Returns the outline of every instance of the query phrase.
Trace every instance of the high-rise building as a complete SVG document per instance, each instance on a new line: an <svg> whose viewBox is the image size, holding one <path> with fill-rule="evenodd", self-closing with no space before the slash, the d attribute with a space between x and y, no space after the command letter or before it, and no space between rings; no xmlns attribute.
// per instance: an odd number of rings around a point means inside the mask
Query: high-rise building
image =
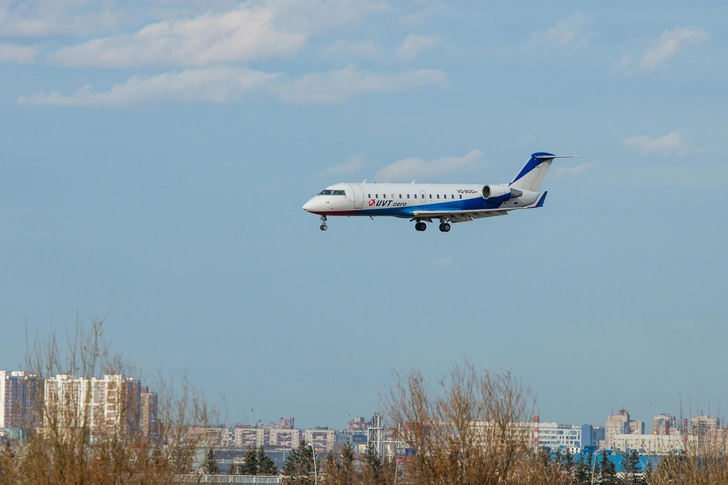
<svg viewBox="0 0 728 485"><path fill-rule="evenodd" d="M628 411L622 409L615 415L609 415L605 427L605 438L604 447L614 450L617 436L625 434L640 435L644 434L644 422L637 420L631 420Z"/></svg>
<svg viewBox="0 0 728 485"><path fill-rule="evenodd" d="M45 398L46 414L44 418L44 426L73 427L84 427L94 430L117 427L128 432L138 431L141 420L141 384L139 380L123 375L107 375L102 378L79 378L66 374L60 374L45 380Z"/></svg>
<svg viewBox="0 0 728 485"><path fill-rule="evenodd" d="M0 428L21 428L28 429L39 426L43 402L42 379L35 374L22 371L0 371Z"/></svg>
<svg viewBox="0 0 728 485"><path fill-rule="evenodd" d="M720 427L720 418L713 418L706 415L700 415L690 419L691 428L694 433L703 433L709 431L717 431Z"/></svg>
<svg viewBox="0 0 728 485"><path fill-rule="evenodd" d="M609 415L605 427L605 435L606 447L610 449L614 447L615 440L617 435L628 434L630 430L629 425L630 418L629 414L626 410L622 409L615 415Z"/></svg>
<svg viewBox="0 0 728 485"><path fill-rule="evenodd" d="M640 420L631 420L628 422L629 434L641 435L644 434L645 428L645 423Z"/></svg>
<svg viewBox="0 0 728 485"><path fill-rule="evenodd" d="M676 434L680 434L680 430L679 430L677 425L675 416L663 413L655 416L654 419L654 427L653 434L658 435L663 435L668 436L673 433Z"/></svg>
<svg viewBox="0 0 728 485"><path fill-rule="evenodd" d="M285 418L281 417L279 421L279 423L277 427L281 429L294 429L294 419L293 417L289 418Z"/></svg>
<svg viewBox="0 0 728 485"><path fill-rule="evenodd" d="M140 425L143 435L155 443L160 438L158 426L158 396L156 392L150 392L147 386L141 388L140 395Z"/></svg>
<svg viewBox="0 0 728 485"><path fill-rule="evenodd" d="M317 453L332 452L335 445L335 431L327 428L315 428L313 429L309 429L303 430L303 437L307 442L312 444Z"/></svg>

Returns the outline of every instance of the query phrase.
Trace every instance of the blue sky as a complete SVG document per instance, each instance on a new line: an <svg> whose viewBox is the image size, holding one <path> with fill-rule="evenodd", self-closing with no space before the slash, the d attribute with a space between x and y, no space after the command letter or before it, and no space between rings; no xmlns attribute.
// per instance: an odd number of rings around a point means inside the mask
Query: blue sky
<svg viewBox="0 0 728 485"><path fill-rule="evenodd" d="M394 370L419 369L436 378L465 358L483 369L510 368L534 388L542 421L603 423L610 412L624 407L648 424L655 413L679 411L680 397L707 411L726 401L726 272L728 173L724 159L728 116L725 2L578 2L501 4L439 1L197 0L98 1L74 0L0 0L0 368L14 368L23 360L25 327L41 332L101 316L114 305L106 325L116 350L144 369L189 370L189 377L212 399L225 395L229 422L248 420L251 407L264 423L294 415L298 425L344 427L349 415L371 416ZM375 180L384 173L401 181L507 183L534 151L584 155L582 159L556 161L543 187L551 191L545 209L453 226L451 233L417 232L404 220L331 219L326 234L318 230L319 219L300 210L304 201L327 185L341 181Z"/></svg>

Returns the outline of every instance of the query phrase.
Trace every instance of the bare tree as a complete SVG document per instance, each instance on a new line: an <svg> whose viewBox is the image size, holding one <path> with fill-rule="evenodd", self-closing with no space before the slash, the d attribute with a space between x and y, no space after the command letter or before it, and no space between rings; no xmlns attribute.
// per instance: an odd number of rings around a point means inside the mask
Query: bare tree
<svg viewBox="0 0 728 485"><path fill-rule="evenodd" d="M110 346L103 333L103 320L94 320L89 329L77 324L73 330L66 332L67 347L60 346L55 330L45 338L27 339L26 371L39 383L46 382L33 395L33 424L26 439L13 442L5 455L0 456L0 485L56 485L173 483L174 474L190 471L198 442L186 432L190 424L205 424L211 413L201 394L193 389L185 377L178 386L169 380L158 378L155 384L159 399L157 404L158 418L153 427L140 427L140 381L132 377L139 374L118 355L110 353Z"/></svg>
<svg viewBox="0 0 728 485"><path fill-rule="evenodd" d="M409 451L404 464L403 483L420 484L461 484L532 483L569 483L570 478L561 468L539 460L531 438L534 403L530 389L508 370L495 373L480 371L466 361L462 366L454 365L447 376L439 380L433 390L427 377L415 370L406 375L394 373L394 383L386 393L384 406L391 423L397 430L397 438Z"/></svg>

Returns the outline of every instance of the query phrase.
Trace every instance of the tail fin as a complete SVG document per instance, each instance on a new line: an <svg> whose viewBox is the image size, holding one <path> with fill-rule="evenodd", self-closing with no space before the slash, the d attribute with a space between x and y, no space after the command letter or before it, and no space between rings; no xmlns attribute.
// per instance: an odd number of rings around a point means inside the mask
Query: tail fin
<svg viewBox="0 0 728 485"><path fill-rule="evenodd" d="M551 164L555 158L580 158L575 156L558 156L544 152L538 152L531 155L529 160L510 184L510 188L538 192Z"/></svg>
<svg viewBox="0 0 728 485"><path fill-rule="evenodd" d="M552 153L538 152L531 155L529 160L510 184L510 187L517 189L538 192L541 185L552 162L555 157Z"/></svg>

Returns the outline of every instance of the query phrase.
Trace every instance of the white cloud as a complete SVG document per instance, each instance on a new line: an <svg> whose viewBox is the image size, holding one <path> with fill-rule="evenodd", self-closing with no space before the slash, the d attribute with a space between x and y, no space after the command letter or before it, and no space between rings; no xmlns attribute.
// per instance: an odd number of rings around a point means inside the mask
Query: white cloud
<svg viewBox="0 0 728 485"><path fill-rule="evenodd" d="M452 264L454 260L452 256L447 256L445 257L435 261L435 264L442 266L448 266Z"/></svg>
<svg viewBox="0 0 728 485"><path fill-rule="evenodd" d="M387 0L260 0L254 1L248 2L253 5L260 4L275 10L276 14L276 25L288 32L316 33L336 29L348 29L357 26L367 15L386 12L390 10Z"/></svg>
<svg viewBox="0 0 728 485"><path fill-rule="evenodd" d="M63 35L83 36L116 32L123 27L161 21L169 22L207 15L220 14L242 8L275 10L276 23L284 32L305 33L356 25L366 14L389 11L387 0L246 0L70 0L0 0L0 37L27 36L41 37Z"/></svg>
<svg viewBox="0 0 728 485"><path fill-rule="evenodd" d="M442 87L446 86L448 81L447 75L443 72L438 70L418 70L392 74L363 72L352 66L340 70L323 73L315 73L306 75L296 80L275 85L269 91L284 101L303 104L315 103L328 104L342 103L355 95L402 91L428 85Z"/></svg>
<svg viewBox="0 0 728 485"><path fill-rule="evenodd" d="M352 67L326 73L310 74L294 80L288 80L285 75L268 73L233 66L218 66L207 68L192 68L177 72L168 72L145 79L134 76L125 83L115 85L107 92L93 92L89 84L70 96L58 92L42 93L17 98L19 104L82 106L117 106L155 102L209 102L222 103L239 101L249 92L255 90L267 93L287 102L300 103L342 103L354 95L400 91L427 85L443 86L448 82L444 72L421 70L395 74L362 72Z"/></svg>
<svg viewBox="0 0 728 485"><path fill-rule="evenodd" d="M441 37L437 36L428 36L412 34L406 37L406 38L398 48L396 51L396 56L401 59L406 60L412 60L422 51L433 49L442 43Z"/></svg>
<svg viewBox="0 0 728 485"><path fill-rule="evenodd" d="M571 167L561 167L556 170L555 175L574 176L578 176L582 174L586 170L594 166L594 164L588 162L584 163Z"/></svg>
<svg viewBox="0 0 728 485"><path fill-rule="evenodd" d="M684 156L696 150L689 146L679 131L674 131L661 137L652 138L645 136L634 136L626 139L622 142L625 146L634 151L643 155L658 154L665 156Z"/></svg>
<svg viewBox="0 0 728 485"><path fill-rule="evenodd" d="M374 179L383 182L395 182L408 181L412 179L429 179L454 172L473 171L484 168L485 164L482 152L476 149L461 157L447 157L441 158L428 162L419 158L408 158L397 161L381 169L375 174Z"/></svg>
<svg viewBox="0 0 728 485"><path fill-rule="evenodd" d="M46 0L28 0L32 7L2 7L3 2L16 4L18 0L0 0L0 36L11 35L25 22L22 31L32 35L53 35L64 33L117 32L120 23L147 24L136 32L97 37L75 45L60 48L47 57L48 62L71 67L90 67L123 68L137 66L164 66L197 67L231 63L243 63L276 56L288 56L297 52L312 35L328 30L350 28L360 22L367 15L388 10L386 0L249 0L244 2L217 0L206 2L195 0L127 0L123 3L112 0L99 0L101 6L93 10L91 0L57 0L66 9L61 9ZM47 5L52 15L46 15L41 6ZM204 6L208 6L205 14L198 11ZM59 25L47 23L62 19ZM132 20L130 14L139 12ZM73 8L75 4L86 6Z"/></svg>
<svg viewBox="0 0 728 485"><path fill-rule="evenodd" d="M561 47L567 47L577 45L585 45L590 37L595 35L587 30L592 15L585 15L577 12L567 19L558 23L553 27L544 31L538 30L533 33L531 39L531 44L554 44Z"/></svg>
<svg viewBox="0 0 728 485"><path fill-rule="evenodd" d="M334 166L327 167L326 169L318 174L322 176L332 175L347 174L357 172L361 168L363 161L363 157L360 155L355 155L348 161L342 164Z"/></svg>
<svg viewBox="0 0 728 485"><path fill-rule="evenodd" d="M622 70L632 68L633 72L646 72L654 70L690 45L696 45L705 41L710 37L708 33L696 27L685 27L676 29L664 31L662 35L652 43L650 47L635 61L635 56L631 55L627 55L620 60L617 67Z"/></svg>
<svg viewBox="0 0 728 485"><path fill-rule="evenodd" d="M71 95L63 95L58 92L43 93L27 96L19 96L18 104L73 106L117 106L155 102L211 102L220 103L240 100L249 91L261 88L275 81L280 76L242 68L220 66L222 67L189 69L179 72L167 72L144 80L134 76L125 83L115 85L107 92L92 92L90 84Z"/></svg>
<svg viewBox="0 0 728 485"><path fill-rule="evenodd" d="M115 2L111 0L0 0L0 37L39 37L61 35L82 35L101 29L113 29L117 24L111 11Z"/></svg>
<svg viewBox="0 0 728 485"><path fill-rule="evenodd" d="M355 57L370 58L377 57L379 53L379 50L375 44L370 40L354 42L343 39L335 42L330 45L323 51L323 55L329 57Z"/></svg>
<svg viewBox="0 0 728 485"><path fill-rule="evenodd" d="M38 55L40 48L32 46L23 46L4 43L0 43L0 63L7 62L25 64L33 63Z"/></svg>
<svg viewBox="0 0 728 485"><path fill-rule="evenodd" d="M423 23L426 20L437 15L441 16L444 14L452 14L452 8L446 5L443 0L414 0L410 13L401 16L399 20L402 24L411 25Z"/></svg>
<svg viewBox="0 0 728 485"><path fill-rule="evenodd" d="M292 55L306 42L306 35L281 31L273 25L274 10L269 8L241 8L222 14L209 14L189 20L167 21L147 25L136 33L95 39L73 46L60 49L47 58L50 62L66 66L79 67L104 67L117 68L146 65L202 66L222 63L243 62L269 57Z"/></svg>
<svg viewBox="0 0 728 485"><path fill-rule="evenodd" d="M687 46L701 43L709 38L709 34L703 30L693 27L687 27L673 30L666 30L653 44L644 54L636 67L641 70L652 70L658 67L660 64L669 59Z"/></svg>

